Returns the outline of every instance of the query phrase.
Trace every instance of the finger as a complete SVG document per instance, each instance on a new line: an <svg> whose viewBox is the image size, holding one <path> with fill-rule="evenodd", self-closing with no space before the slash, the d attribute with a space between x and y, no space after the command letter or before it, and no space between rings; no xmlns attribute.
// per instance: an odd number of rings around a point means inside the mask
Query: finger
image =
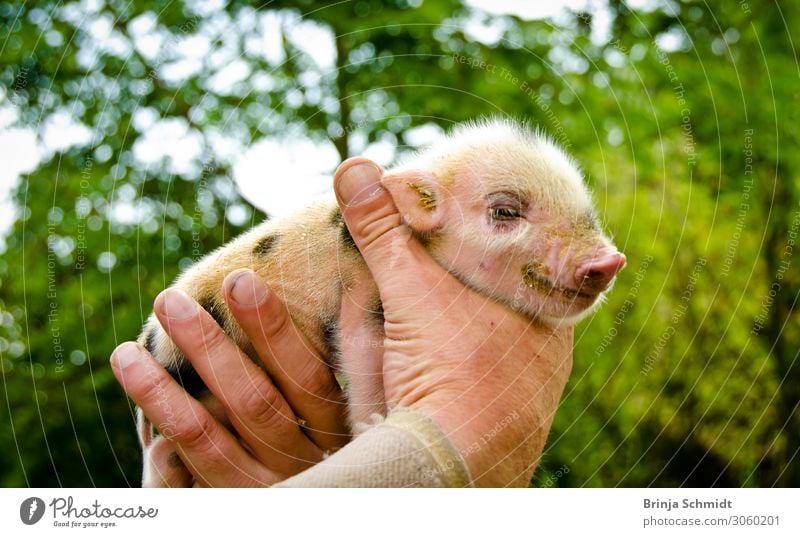
<svg viewBox="0 0 800 537"><path fill-rule="evenodd" d="M174 488L183 488L192 487L194 480L191 473L181 460L173 444L163 436L154 439L151 445L146 448L144 455L143 487Z"/></svg>
<svg viewBox="0 0 800 537"><path fill-rule="evenodd" d="M371 161L362 157L354 157L341 164L337 170L334 179L334 187L345 221L381 292L381 297L390 300L401 300L409 289L407 274L412 271L428 289L439 279L434 267L438 267L406 227L389 192L381 184L382 170ZM426 273L425 267L432 269ZM389 288L392 292L386 293Z"/></svg>
<svg viewBox="0 0 800 537"><path fill-rule="evenodd" d="M184 292L178 289L167 289L156 298L154 310L160 323L172 340L192 364L211 392L224 406L233 425L258 461L277 472L291 475L317 462L322 456L321 450L304 435L291 408L263 371L230 339L209 314Z"/></svg>
<svg viewBox="0 0 800 537"><path fill-rule="evenodd" d="M127 342L116 348L111 358L112 371L127 393L166 439L173 443L183 461L198 481L209 486L227 487L238 486L264 486L279 481L281 476L268 470L258 463L225 428L218 423L199 402L189 396L154 358L138 344Z"/></svg>
<svg viewBox="0 0 800 537"><path fill-rule="evenodd" d="M285 307L275 294L271 293L255 273L247 268L230 273L223 283L223 293L230 309L263 363L270 377L290 406L306 434L323 450L343 446L349 439L344 418L345 407L340 387L333 372L307 339L295 326Z"/></svg>

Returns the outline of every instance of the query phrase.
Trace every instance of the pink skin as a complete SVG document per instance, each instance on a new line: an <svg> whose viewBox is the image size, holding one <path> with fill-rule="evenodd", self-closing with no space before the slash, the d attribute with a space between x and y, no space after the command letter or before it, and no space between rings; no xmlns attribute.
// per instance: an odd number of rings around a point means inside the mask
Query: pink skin
<svg viewBox="0 0 800 537"><path fill-rule="evenodd" d="M625 265L625 258L595 224L584 219L578 224L575 215L564 215L542 209L530 200L514 201L521 209L518 217L493 218L493 211L508 206L508 196L499 195L483 184L470 184L480 180L474 176L460 177L451 189L443 194L441 239L432 246L432 254L449 270L474 287L528 314L555 325L573 324L588 314L601 303L604 294L612 285L616 275ZM476 201L468 192L485 191L485 195Z"/></svg>

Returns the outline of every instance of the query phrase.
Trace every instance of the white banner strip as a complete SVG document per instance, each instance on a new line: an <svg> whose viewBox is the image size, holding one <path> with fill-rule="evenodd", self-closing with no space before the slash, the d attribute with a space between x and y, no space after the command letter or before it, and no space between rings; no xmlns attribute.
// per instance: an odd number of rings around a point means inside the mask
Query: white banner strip
<svg viewBox="0 0 800 537"><path fill-rule="evenodd" d="M452 490L343 489L311 490L218 490L60 489L5 489L1 490L0 536L97 534L112 536L173 535L184 537L207 535L292 535L410 537L429 535L477 535L486 536L566 534L608 535L787 536L800 536L800 491L796 489L594 489Z"/></svg>

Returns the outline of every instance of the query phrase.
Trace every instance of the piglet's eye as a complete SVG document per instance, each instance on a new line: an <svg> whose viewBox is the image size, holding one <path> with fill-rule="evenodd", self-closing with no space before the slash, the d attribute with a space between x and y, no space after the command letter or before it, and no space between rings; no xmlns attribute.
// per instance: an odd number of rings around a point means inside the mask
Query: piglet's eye
<svg viewBox="0 0 800 537"><path fill-rule="evenodd" d="M493 220L501 221L505 221L520 218L521 215L519 209L512 207L491 207L490 210L490 215Z"/></svg>

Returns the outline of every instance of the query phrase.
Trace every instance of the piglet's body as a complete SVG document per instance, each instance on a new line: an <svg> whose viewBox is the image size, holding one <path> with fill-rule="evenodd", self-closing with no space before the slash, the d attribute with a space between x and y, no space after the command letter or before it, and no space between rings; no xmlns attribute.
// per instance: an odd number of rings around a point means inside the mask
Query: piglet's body
<svg viewBox="0 0 800 537"><path fill-rule="evenodd" d="M438 262L467 285L545 324L573 324L597 306L626 261L599 228L588 192L574 162L549 140L513 122L489 121L457 127L446 140L387 171L382 182L391 193L406 223ZM202 259L174 283L195 298L239 345L255 359L252 348L220 297L222 280L231 270L248 267L256 272L285 303L296 326L324 356L329 357L345 377L351 425L367 420L371 414L385 412L380 368L383 336L381 303L374 282L345 225L335 202L312 205L292 217L263 223ZM141 334L140 342L194 395L206 388L152 315ZM363 313L359 326L340 339L339 313L346 300ZM146 445L150 433L142 435Z"/></svg>

